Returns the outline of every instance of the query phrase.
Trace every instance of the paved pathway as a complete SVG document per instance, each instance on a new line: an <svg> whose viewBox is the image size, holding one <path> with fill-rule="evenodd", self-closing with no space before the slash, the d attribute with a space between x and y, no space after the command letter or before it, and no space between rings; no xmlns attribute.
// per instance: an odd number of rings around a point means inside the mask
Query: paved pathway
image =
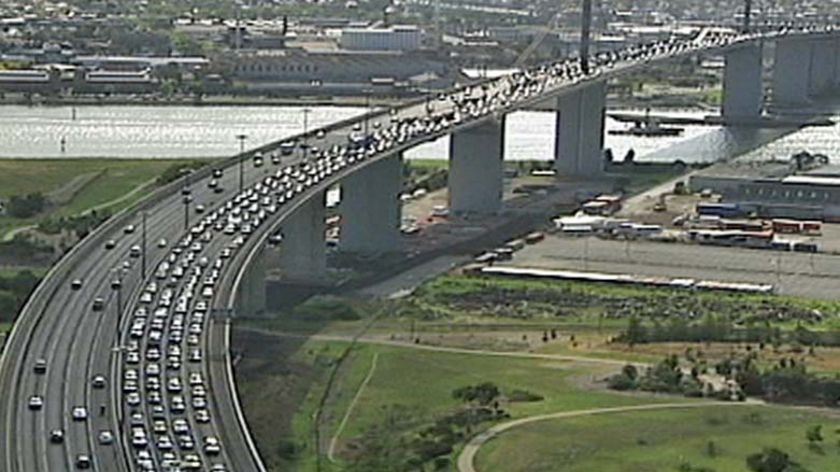
<svg viewBox="0 0 840 472"><path fill-rule="evenodd" d="M477 472L475 465L475 457L482 446L505 431L539 421L626 412L655 410L696 408L714 406L724 406L728 407L741 406L754 406L763 404L758 402L744 402L740 403L730 402L699 402L697 403L666 403L593 409L562 412L538 415L522 418L498 424L474 437L465 445L458 458L457 464L459 472Z"/></svg>

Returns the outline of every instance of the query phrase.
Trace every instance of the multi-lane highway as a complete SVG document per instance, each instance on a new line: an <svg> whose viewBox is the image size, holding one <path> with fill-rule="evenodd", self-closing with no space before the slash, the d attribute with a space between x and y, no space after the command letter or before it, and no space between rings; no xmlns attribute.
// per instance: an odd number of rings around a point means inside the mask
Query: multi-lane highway
<svg viewBox="0 0 840 472"><path fill-rule="evenodd" d="M262 468L239 411L231 380L226 319L242 272L281 221L310 198L373 161L501 115L585 86L588 82L642 67L648 62L679 57L755 39L758 35L704 34L695 40L663 42L597 57L586 74L577 61L566 61L460 88L428 100L422 100L338 124L242 155L242 160L225 160L221 177L206 169L160 190L144 202L115 217L82 242L51 271L25 307L4 351L0 374L4 394L0 414L4 432L0 468L10 472L58 471L85 468L102 471L163 470L171 469L258 471ZM145 248L146 274L142 275L137 247ZM141 214L147 214L144 246ZM185 226L185 197L190 222ZM244 190L240 193L240 168Z"/></svg>

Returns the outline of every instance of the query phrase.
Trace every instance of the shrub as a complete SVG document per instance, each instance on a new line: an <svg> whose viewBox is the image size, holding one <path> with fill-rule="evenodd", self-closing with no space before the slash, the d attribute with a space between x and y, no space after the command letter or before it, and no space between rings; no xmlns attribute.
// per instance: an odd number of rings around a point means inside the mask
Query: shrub
<svg viewBox="0 0 840 472"><path fill-rule="evenodd" d="M541 401L545 398L543 396L524 390L514 389L508 396L508 400L511 402L536 402Z"/></svg>

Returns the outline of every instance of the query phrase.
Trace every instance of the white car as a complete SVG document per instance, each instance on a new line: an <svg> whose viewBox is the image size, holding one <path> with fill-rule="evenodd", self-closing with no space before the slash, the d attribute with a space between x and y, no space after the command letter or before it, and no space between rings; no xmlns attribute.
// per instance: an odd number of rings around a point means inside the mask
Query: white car
<svg viewBox="0 0 840 472"><path fill-rule="evenodd" d="M84 421L87 419L88 415L86 408L81 406L77 407L74 407L72 411L72 416L73 420L78 421Z"/></svg>
<svg viewBox="0 0 840 472"><path fill-rule="evenodd" d="M37 395L33 395L35 396L30 397L28 404L29 409L34 410L40 410L43 406L44 402L42 397Z"/></svg>
<svg viewBox="0 0 840 472"><path fill-rule="evenodd" d="M105 445L109 445L113 443L114 441L114 437L110 430L101 430L98 436L99 443Z"/></svg>

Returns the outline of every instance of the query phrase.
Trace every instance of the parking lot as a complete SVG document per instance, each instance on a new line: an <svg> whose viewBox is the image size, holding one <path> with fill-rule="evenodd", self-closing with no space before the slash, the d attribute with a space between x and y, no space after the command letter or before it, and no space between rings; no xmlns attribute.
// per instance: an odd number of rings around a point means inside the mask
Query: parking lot
<svg viewBox="0 0 840 472"><path fill-rule="evenodd" d="M773 251L641 241L627 241L605 240L594 237L567 237L552 235L539 244L528 246L515 254L512 260L497 265L532 268L557 269L654 276L681 277L728 282L766 283L774 285L776 293L824 299L837 298L837 279L840 275L840 256L825 254L807 254Z"/></svg>

